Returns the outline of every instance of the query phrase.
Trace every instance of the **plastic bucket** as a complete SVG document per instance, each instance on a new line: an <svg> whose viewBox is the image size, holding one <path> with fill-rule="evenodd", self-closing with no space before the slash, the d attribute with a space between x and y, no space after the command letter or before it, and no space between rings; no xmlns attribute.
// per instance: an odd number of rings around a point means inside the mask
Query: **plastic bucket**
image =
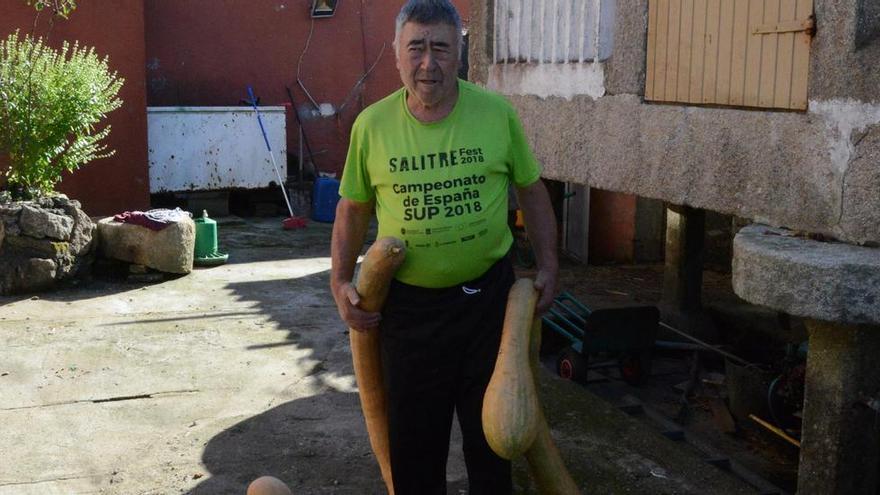
<svg viewBox="0 0 880 495"><path fill-rule="evenodd" d="M312 219L319 222L325 222L332 223L335 219L335 212L339 197L338 191L339 187L339 181L333 178L323 177L319 177L315 182L314 187L312 205Z"/></svg>

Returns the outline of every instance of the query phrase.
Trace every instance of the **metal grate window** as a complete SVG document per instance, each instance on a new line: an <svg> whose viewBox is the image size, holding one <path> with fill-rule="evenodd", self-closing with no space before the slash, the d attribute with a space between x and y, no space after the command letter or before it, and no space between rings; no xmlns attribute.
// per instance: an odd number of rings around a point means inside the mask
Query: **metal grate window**
<svg viewBox="0 0 880 495"><path fill-rule="evenodd" d="M494 0L494 27L493 58L496 63L581 63L607 59L611 52L614 0Z"/></svg>

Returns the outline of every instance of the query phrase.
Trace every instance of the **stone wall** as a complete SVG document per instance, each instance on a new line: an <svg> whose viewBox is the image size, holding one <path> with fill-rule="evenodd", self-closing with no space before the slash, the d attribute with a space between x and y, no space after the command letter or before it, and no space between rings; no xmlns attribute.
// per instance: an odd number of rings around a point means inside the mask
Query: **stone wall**
<svg viewBox="0 0 880 495"><path fill-rule="evenodd" d="M95 252L93 239L96 231L95 223L82 210L79 202L61 195L36 201L0 203L0 295L34 292L50 289L58 283L89 273Z"/></svg>
<svg viewBox="0 0 880 495"><path fill-rule="evenodd" d="M880 245L880 69L880 39L873 30L877 25L877 11L868 1L814 0L818 31L811 44L808 108L806 112L776 111L645 103L644 95L648 0L617 1L612 55L607 61L588 65L603 77L599 95L592 86L579 95L545 96L518 94L506 87L491 62L492 0L483 0L473 3L470 30L470 79L507 93L519 114L547 178L584 184L752 219L768 224L819 233L853 243Z"/></svg>

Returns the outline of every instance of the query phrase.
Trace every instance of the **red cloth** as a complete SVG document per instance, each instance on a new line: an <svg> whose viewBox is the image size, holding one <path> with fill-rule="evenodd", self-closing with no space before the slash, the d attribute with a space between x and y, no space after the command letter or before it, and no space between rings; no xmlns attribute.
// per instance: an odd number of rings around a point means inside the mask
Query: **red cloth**
<svg viewBox="0 0 880 495"><path fill-rule="evenodd" d="M151 219L143 211L127 211L122 213L121 213L114 216L114 220L121 223L129 223L143 226L155 231L161 230L165 228L170 224L166 222L161 222Z"/></svg>

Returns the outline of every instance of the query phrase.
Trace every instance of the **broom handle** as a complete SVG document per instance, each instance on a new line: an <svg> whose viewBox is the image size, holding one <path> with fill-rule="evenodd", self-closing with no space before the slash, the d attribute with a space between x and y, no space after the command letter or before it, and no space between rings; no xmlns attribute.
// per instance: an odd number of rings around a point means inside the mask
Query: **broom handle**
<svg viewBox="0 0 880 495"><path fill-rule="evenodd" d="M253 92L252 87L248 86L247 90L250 101L256 114L261 131L263 137L267 147L267 148L271 154L271 148L259 111L257 106L257 102Z"/></svg>
<svg viewBox="0 0 880 495"><path fill-rule="evenodd" d="M281 188L282 193L290 215L290 217L295 217L285 189L284 184L277 166L275 157L272 151L257 105L252 88L249 85L247 88L248 96L256 114L261 131L269 153L272 164Z"/></svg>

